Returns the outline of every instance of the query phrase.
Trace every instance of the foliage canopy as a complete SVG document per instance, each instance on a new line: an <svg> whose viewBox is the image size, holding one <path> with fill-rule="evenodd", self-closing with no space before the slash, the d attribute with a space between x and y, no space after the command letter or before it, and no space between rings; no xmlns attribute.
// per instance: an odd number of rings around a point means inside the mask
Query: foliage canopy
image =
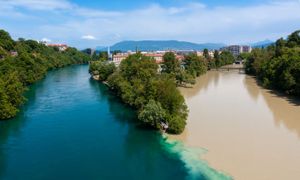
<svg viewBox="0 0 300 180"><path fill-rule="evenodd" d="M275 44L265 49L254 49L250 55L247 59L245 66L246 73L256 75L258 79L262 81L263 85L266 87L280 90L293 95L300 96L300 34L299 36L300 31L296 31L289 35L286 40L282 38L277 40Z"/></svg>

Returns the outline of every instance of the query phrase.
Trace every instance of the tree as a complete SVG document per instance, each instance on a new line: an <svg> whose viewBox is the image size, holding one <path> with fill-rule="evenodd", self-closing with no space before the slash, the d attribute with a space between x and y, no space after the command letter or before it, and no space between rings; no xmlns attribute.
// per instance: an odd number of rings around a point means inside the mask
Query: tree
<svg viewBox="0 0 300 180"><path fill-rule="evenodd" d="M286 40L285 40L282 38L281 38L277 40L275 44L276 45L275 48L275 52L276 56L278 56L282 55L282 51L284 47L285 47L287 43Z"/></svg>
<svg viewBox="0 0 300 180"><path fill-rule="evenodd" d="M187 107L183 98L176 86L175 78L172 74L166 73L159 74L157 71L158 67L154 59L145 56L139 53L131 55L121 62L119 69L109 76L107 81L110 88L116 95L120 97L123 102L135 108L139 112L139 117L140 121L147 126L158 128L160 120L169 124L168 132L173 133L181 133L184 129L187 116Z"/></svg>
<svg viewBox="0 0 300 180"><path fill-rule="evenodd" d="M246 59L245 68L246 73L256 75L254 74L259 74L261 70L263 63L269 59L270 59L269 55L267 51L268 50L262 49L254 49L251 53L247 60Z"/></svg>
<svg viewBox="0 0 300 180"><path fill-rule="evenodd" d="M138 118L139 120L145 124L157 129L159 129L161 128L160 123L165 121L166 112L165 111L162 107L160 103L153 100L150 100L141 112L139 113Z"/></svg>
<svg viewBox="0 0 300 180"><path fill-rule="evenodd" d="M159 77L159 80L157 84L157 94L155 99L159 102L160 102L162 106L166 111L166 121L169 125L168 132L172 133L179 134L184 130L186 123L186 122L188 111L184 98L176 87L176 85L173 80L169 77L164 75Z"/></svg>
<svg viewBox="0 0 300 180"><path fill-rule="evenodd" d="M108 52L104 51L101 51L99 54L100 61L107 61L108 59Z"/></svg>
<svg viewBox="0 0 300 180"><path fill-rule="evenodd" d="M238 57L239 60L245 60L249 58L251 54L249 53L241 53Z"/></svg>
<svg viewBox="0 0 300 180"><path fill-rule="evenodd" d="M178 60L173 52L168 52L164 54L163 59L163 72L168 73L176 73L180 68L180 64Z"/></svg>
<svg viewBox="0 0 300 180"><path fill-rule="evenodd" d="M8 74L7 73L5 78L0 76L0 119L6 119L14 117L18 111L18 106L19 106L23 103L25 99L22 95L24 93L25 89L22 84L23 83L20 83L16 72L11 72L13 73Z"/></svg>
<svg viewBox="0 0 300 180"><path fill-rule="evenodd" d="M287 42L287 46L291 48L298 46L300 46L300 30L298 30L294 32L288 36Z"/></svg>
<svg viewBox="0 0 300 180"><path fill-rule="evenodd" d="M6 50L9 51L13 50L15 43L9 34L9 33L3 30L0 30L0 47L1 47Z"/></svg>
<svg viewBox="0 0 300 180"><path fill-rule="evenodd" d="M203 55L205 58L205 59L209 60L210 59L209 50L205 48L203 51Z"/></svg>
<svg viewBox="0 0 300 180"><path fill-rule="evenodd" d="M192 75L193 77L197 77L206 72L207 70L207 68L203 59L202 59L194 53L187 55L184 60L185 66L185 68L188 74Z"/></svg>
<svg viewBox="0 0 300 180"><path fill-rule="evenodd" d="M215 60L219 60L220 56L220 54L218 50L215 50L214 53L214 58Z"/></svg>
<svg viewBox="0 0 300 180"><path fill-rule="evenodd" d="M95 51L92 55L91 59L94 61L100 60L100 58Z"/></svg>
<svg viewBox="0 0 300 180"><path fill-rule="evenodd" d="M246 62L245 67L246 73L255 75L262 83L265 87L279 90L284 92L288 94L299 96L300 94L300 39L299 35L300 31L295 31L285 40L282 38L276 41L275 45L271 46L266 49L254 49L251 53Z"/></svg>
<svg viewBox="0 0 300 180"><path fill-rule="evenodd" d="M100 81L106 81L111 74L113 74L116 69L116 66L112 63L99 61L95 61L90 63L89 72L93 75L98 75Z"/></svg>
<svg viewBox="0 0 300 180"><path fill-rule="evenodd" d="M184 87L188 85L189 84L194 85L196 82L194 77L190 74L185 71L185 70L182 69L176 73L176 82L177 86L184 86Z"/></svg>
<svg viewBox="0 0 300 180"><path fill-rule="evenodd" d="M220 55L220 63L221 61L220 65L223 66L225 65L234 63L235 59L235 58L231 52L227 51L223 51Z"/></svg>

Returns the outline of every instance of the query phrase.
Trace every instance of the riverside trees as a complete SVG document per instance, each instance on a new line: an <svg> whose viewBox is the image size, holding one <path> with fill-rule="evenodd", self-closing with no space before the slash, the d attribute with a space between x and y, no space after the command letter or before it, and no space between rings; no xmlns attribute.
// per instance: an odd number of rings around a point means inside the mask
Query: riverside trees
<svg viewBox="0 0 300 180"><path fill-rule="evenodd" d="M14 41L6 31L0 29L0 119L6 119L14 117L18 111L19 106L25 101L23 94L27 86L44 77L48 70L73 64L79 64L86 63L91 59L86 55L78 51L74 48L69 48L63 52L59 52L56 48L49 47L32 40L19 39L18 41ZM13 51L16 55L10 55Z"/></svg>
<svg viewBox="0 0 300 180"><path fill-rule="evenodd" d="M93 74L94 76L98 76L100 81L106 81L111 74L116 70L116 66L112 63L105 62L101 61L93 61L95 62L91 62L89 69L90 74Z"/></svg>
<svg viewBox="0 0 300 180"><path fill-rule="evenodd" d="M168 132L178 134L184 130L188 111L183 97L178 90L173 76L167 73L158 74L158 66L152 58L143 55L138 53L131 56L122 61L118 69L111 73L107 79L110 88L115 94L121 98L123 102L135 108L139 112L138 118L141 123L159 130L161 121L169 124ZM108 65L106 66L101 66L101 68L108 69ZM96 70L91 65L91 69ZM98 71L102 73L107 71Z"/></svg>
<svg viewBox="0 0 300 180"><path fill-rule="evenodd" d="M164 61L162 65L162 72L158 72L158 65L153 58L145 56L139 53L131 55L129 57L122 61L118 69L115 69L113 64L108 62L93 62L90 66L90 73L93 75L98 75L101 81L107 81L110 89L118 96L122 99L123 102L137 109L139 121L143 124L157 129L161 129L161 123L167 123L169 127L167 131L170 133L179 134L184 130L186 123L186 119L188 114L188 110L183 97L177 88L177 86L184 86L187 84L195 84L195 77L196 77L206 72L207 69L204 60L199 57L195 54L191 54L186 56L183 62L179 62L174 53L168 52L163 57Z"/></svg>
<svg viewBox="0 0 300 180"><path fill-rule="evenodd" d="M275 44L265 49L255 49L249 56L245 65L245 69L248 74L256 75L258 79L262 81L262 84L266 87L280 90L293 95L300 96L300 30L294 32L285 40L282 38L278 40Z"/></svg>
<svg viewBox="0 0 300 180"><path fill-rule="evenodd" d="M207 71L207 68L205 63L204 60L193 53L185 56L183 62L179 62L179 60L178 60L173 52L167 52L163 57L162 71L163 75L164 73L169 75L175 79L176 81L176 85L179 86L185 86L188 84L195 84L195 78L203 74Z"/></svg>
<svg viewBox="0 0 300 180"><path fill-rule="evenodd" d="M215 50L214 53L214 58L210 60L208 58L208 61L209 69L214 68L219 68L226 65L234 63L235 59L235 58L231 52L227 51L223 51L220 53L219 51Z"/></svg>

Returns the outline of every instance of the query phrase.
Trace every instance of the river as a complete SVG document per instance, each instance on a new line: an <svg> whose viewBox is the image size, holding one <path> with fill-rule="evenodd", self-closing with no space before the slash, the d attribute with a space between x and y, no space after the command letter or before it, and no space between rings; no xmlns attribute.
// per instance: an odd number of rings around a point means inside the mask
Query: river
<svg viewBox="0 0 300 180"><path fill-rule="evenodd" d="M229 174L235 179L242 180L271 180L300 179L300 101L293 98L289 98L262 88L258 86L254 78L237 72L223 72L211 71L197 79L197 83L194 88L180 90L185 97L187 104L190 110L187 127L184 133L179 136L172 136L171 138L182 141L186 147L202 148L206 152L200 155L199 159L207 161L210 166Z"/></svg>
<svg viewBox="0 0 300 180"><path fill-rule="evenodd" d="M257 86L254 79L245 75L234 72L210 72L200 77L194 88L181 90L185 97L190 110L186 131L181 135L168 138L157 132L141 128L137 125L135 111L121 103L116 97L112 95L104 85L90 79L87 65L78 65L49 72L46 78L32 85L26 95L28 102L24 105L16 118L6 121L0 121L0 179L6 180L17 179L43 180L62 179L116 179L145 180L184 179L201 180L210 179L214 180L237 179L299 179L300 155L300 125L299 121L300 113L299 104L295 101L289 100L271 93Z"/></svg>
<svg viewBox="0 0 300 180"><path fill-rule="evenodd" d="M0 179L9 180L27 179L33 180L74 179L111 179L150 180L179 179L197 179L204 180L213 177L228 178L196 158L191 158L199 152L185 147L181 142L167 139L157 132L137 127L135 111L121 103L118 99L111 95L106 87L100 83L90 79L87 65L72 66L49 72L46 78L32 85L26 95L28 100L16 118L6 121L0 121Z"/></svg>

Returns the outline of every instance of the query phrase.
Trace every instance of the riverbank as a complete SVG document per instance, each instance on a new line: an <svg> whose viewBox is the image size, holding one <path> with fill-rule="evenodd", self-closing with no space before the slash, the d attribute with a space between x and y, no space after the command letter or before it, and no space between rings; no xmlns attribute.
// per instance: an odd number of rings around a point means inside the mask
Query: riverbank
<svg viewBox="0 0 300 180"><path fill-rule="evenodd" d="M300 116L300 106L281 97L275 95L257 85L255 79L246 75L235 72L209 72L197 79L197 83L194 88L184 88L180 89L185 98L190 111L186 128L183 134L176 136L170 136L171 139L179 140L183 142L185 146L189 147L206 149L207 153L198 156L203 160L207 161L210 166L221 171L232 175L234 179L252 180L279 179L300 179L300 173L297 168L300 166L300 121L298 120Z"/></svg>

